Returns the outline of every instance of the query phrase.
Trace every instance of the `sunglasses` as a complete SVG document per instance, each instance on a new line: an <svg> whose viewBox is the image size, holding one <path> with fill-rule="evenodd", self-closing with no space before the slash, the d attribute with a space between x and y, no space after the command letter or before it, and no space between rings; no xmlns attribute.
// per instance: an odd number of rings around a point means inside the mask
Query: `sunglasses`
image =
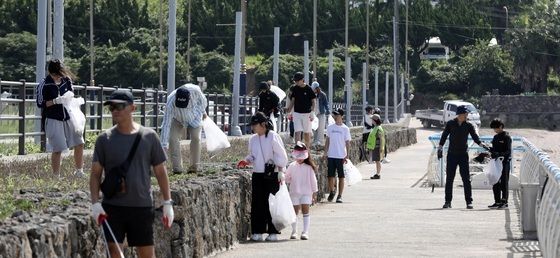
<svg viewBox="0 0 560 258"><path fill-rule="evenodd" d="M127 103L113 103L115 104L110 104L108 108L110 109L108 110L112 112L116 110L117 111L121 111L125 109L128 105Z"/></svg>

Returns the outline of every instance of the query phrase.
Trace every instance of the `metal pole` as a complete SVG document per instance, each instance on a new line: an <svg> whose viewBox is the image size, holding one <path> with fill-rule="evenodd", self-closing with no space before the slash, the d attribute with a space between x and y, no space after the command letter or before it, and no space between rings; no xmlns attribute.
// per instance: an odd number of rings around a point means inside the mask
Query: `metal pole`
<svg viewBox="0 0 560 258"><path fill-rule="evenodd" d="M384 123L389 123L389 118L388 120L389 112L389 81L390 77L389 72L386 72L385 87L385 116Z"/></svg>
<svg viewBox="0 0 560 258"><path fill-rule="evenodd" d="M362 97L362 111L365 115L365 109L367 105L367 100L366 91L368 74L367 69L367 65L364 61L363 66L363 70L362 74L363 78Z"/></svg>
<svg viewBox="0 0 560 258"><path fill-rule="evenodd" d="M163 0L160 0L159 3L159 54L159 85L158 90L162 90L163 88Z"/></svg>
<svg viewBox="0 0 560 258"><path fill-rule="evenodd" d="M405 46L404 50L405 58L405 73L407 77L407 82L408 80L408 76L409 72L407 64L408 64L408 27L409 9L409 0L405 0L406 17L405 28Z"/></svg>
<svg viewBox="0 0 560 258"><path fill-rule="evenodd" d="M366 70L369 71L369 66L369 12L370 0L366 0L366 47L365 52ZM365 73L367 74L369 78L369 72ZM368 81L367 79L366 81ZM366 86L368 86L367 84Z"/></svg>
<svg viewBox="0 0 560 258"><path fill-rule="evenodd" d="M303 68L304 79L305 83L310 84L309 77L309 43L308 41L304 41L304 70Z"/></svg>
<svg viewBox="0 0 560 258"><path fill-rule="evenodd" d="M169 0L169 12L168 43L168 61L167 84L167 94L171 93L175 88L175 76L176 54L176 10L177 12L176 0Z"/></svg>
<svg viewBox="0 0 560 258"><path fill-rule="evenodd" d="M506 17L506 25L505 23L506 27L505 25L506 30L508 29L509 19L509 15L507 6L503 6L504 11L505 9Z"/></svg>
<svg viewBox="0 0 560 258"><path fill-rule="evenodd" d="M245 63L245 53L246 35L247 15L247 0L241 0L241 5L242 21L241 40L241 51L240 56L241 64L244 65Z"/></svg>
<svg viewBox="0 0 560 258"><path fill-rule="evenodd" d="M241 59L241 42L242 20L242 12L236 12L236 19L235 40L234 63L233 87L232 106L232 118L230 132L231 136L238 136L243 135L239 126L239 99L240 81Z"/></svg>
<svg viewBox="0 0 560 258"><path fill-rule="evenodd" d="M47 60L48 60L52 59L53 49L53 4L52 0L47 0Z"/></svg>
<svg viewBox="0 0 560 258"><path fill-rule="evenodd" d="M348 12L349 6L348 8L349 2L348 4L349 0L345 0L345 49L344 47L345 53L345 63L349 62L348 61Z"/></svg>
<svg viewBox="0 0 560 258"><path fill-rule="evenodd" d="M333 74L334 70L333 63L333 52L335 52L331 49L330 51L329 49L328 64L328 93L329 105L331 105L332 107L333 101L333 97L334 93L333 88Z"/></svg>
<svg viewBox="0 0 560 258"><path fill-rule="evenodd" d="M63 44L64 26L64 0L54 0L54 38L53 57L62 61L64 60L64 48Z"/></svg>
<svg viewBox="0 0 560 258"><path fill-rule="evenodd" d="M94 50L94 32L93 17L94 13L93 0L90 0L90 15L89 19L90 23L90 85L93 86L95 85L94 72L95 51Z"/></svg>
<svg viewBox="0 0 560 258"><path fill-rule="evenodd" d="M398 119L396 104L397 106L397 100L398 78L398 68L399 70L398 61L398 28L396 16L394 16L393 19L393 36L394 34L393 41L394 58L393 63L394 61L393 67L394 71L393 71L394 93L394 102L393 104L395 108L394 111L394 120ZM395 10L398 10L398 1L395 1ZM396 14L399 11L395 11Z"/></svg>
<svg viewBox="0 0 560 258"><path fill-rule="evenodd" d="M191 74L190 60L191 56L190 46L191 44L191 10L192 10L191 6L192 0L188 0L188 15L187 34L187 56L186 60L187 64L187 69L186 73L187 81L190 82L192 81Z"/></svg>
<svg viewBox="0 0 560 258"><path fill-rule="evenodd" d="M44 78L46 73L45 69L46 59L46 53L47 21L47 1L38 1L37 26L37 35L36 58L36 77L35 82L40 82ZM41 123L39 120L35 120L34 127L36 132L39 132L41 129ZM41 110L35 107L35 116L41 116ZM39 144L41 137L37 135L34 139L35 143ZM37 98L36 91L35 93L35 99Z"/></svg>
<svg viewBox="0 0 560 258"><path fill-rule="evenodd" d="M378 81L379 71L379 67L376 66L375 69L375 107L377 108L379 107L378 102L379 97L378 92L378 86L379 79Z"/></svg>
<svg viewBox="0 0 560 258"><path fill-rule="evenodd" d="M313 0L313 56L312 60L313 64L313 77L314 81L316 80L317 76L317 68L316 70L317 62L317 13L317 0Z"/></svg>
<svg viewBox="0 0 560 258"><path fill-rule="evenodd" d="M351 59L349 56L346 60L346 72L345 76L346 92L346 125L349 127L353 126L352 125L351 118L352 98L351 67L350 68L351 63Z"/></svg>
<svg viewBox="0 0 560 258"><path fill-rule="evenodd" d="M273 60L273 83L278 86L279 84L279 57L279 47L280 27L274 27L274 41Z"/></svg>
<svg viewBox="0 0 560 258"><path fill-rule="evenodd" d="M404 90L404 74L401 74L401 81L400 94L401 102L400 100L401 110L401 118L404 118L405 111L405 107Z"/></svg>

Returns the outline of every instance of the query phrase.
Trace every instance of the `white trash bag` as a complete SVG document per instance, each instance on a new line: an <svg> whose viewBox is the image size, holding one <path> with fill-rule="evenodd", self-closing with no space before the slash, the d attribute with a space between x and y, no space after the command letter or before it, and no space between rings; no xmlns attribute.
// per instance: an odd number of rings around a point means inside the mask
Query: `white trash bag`
<svg viewBox="0 0 560 258"><path fill-rule="evenodd" d="M319 126L319 121L318 117L314 114L313 115L313 120L311 122L312 130L317 130Z"/></svg>
<svg viewBox="0 0 560 258"><path fill-rule="evenodd" d="M504 157L499 157L495 159L491 159L488 163L484 168L484 172L488 178L488 182L491 186L492 185L496 184L500 179L502 173Z"/></svg>
<svg viewBox="0 0 560 258"><path fill-rule="evenodd" d="M278 97L280 102L286 97L286 93L280 88L278 86L272 85L270 87L271 92L273 92Z"/></svg>
<svg viewBox="0 0 560 258"><path fill-rule="evenodd" d="M213 120L208 117L202 121L202 125L204 133L206 140L206 147L208 152L213 152L221 150L230 147L230 144L226 134L215 124Z"/></svg>
<svg viewBox="0 0 560 258"><path fill-rule="evenodd" d="M69 120L72 124L75 130L75 133L79 134L83 134L85 128L86 118L83 112L81 111L80 106L86 103L82 97L74 98L74 93L68 90L63 96L65 100L63 102L64 107L67 111L69 115Z"/></svg>
<svg viewBox="0 0 560 258"><path fill-rule="evenodd" d="M345 175L345 179L348 185L352 185L362 181L362 176L360 172L353 164L350 160L351 159L347 159L345 164L343 166L344 173Z"/></svg>
<svg viewBox="0 0 560 258"><path fill-rule="evenodd" d="M276 132L278 132L277 127L277 120L273 113L271 113L269 119L270 119L272 124L273 124L273 130Z"/></svg>
<svg viewBox="0 0 560 258"><path fill-rule="evenodd" d="M278 231L291 226L292 223L296 222L297 217L296 216L293 206L286 184L280 185L279 191L275 194L277 195L270 194L268 200L269 204L269 208L273 224Z"/></svg>

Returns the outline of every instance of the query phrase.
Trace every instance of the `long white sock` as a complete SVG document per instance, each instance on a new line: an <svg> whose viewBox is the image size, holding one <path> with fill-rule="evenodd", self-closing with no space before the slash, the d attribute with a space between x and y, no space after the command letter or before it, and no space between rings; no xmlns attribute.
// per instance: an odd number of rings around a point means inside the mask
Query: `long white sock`
<svg viewBox="0 0 560 258"><path fill-rule="evenodd" d="M308 233L309 226L310 222L310 215L309 213L307 214L303 214L303 232Z"/></svg>
<svg viewBox="0 0 560 258"><path fill-rule="evenodd" d="M297 220L296 218L296 222L292 223L291 227L292 225L292 234L295 234L297 231Z"/></svg>

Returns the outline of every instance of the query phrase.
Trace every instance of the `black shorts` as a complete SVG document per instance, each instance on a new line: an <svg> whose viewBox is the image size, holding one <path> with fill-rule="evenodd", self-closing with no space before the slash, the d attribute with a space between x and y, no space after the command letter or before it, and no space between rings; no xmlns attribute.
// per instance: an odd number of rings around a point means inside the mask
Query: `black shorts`
<svg viewBox="0 0 560 258"><path fill-rule="evenodd" d="M344 159L328 158L328 177L334 177L338 174L338 178L345 178L343 166L344 162Z"/></svg>
<svg viewBox="0 0 560 258"><path fill-rule="evenodd" d="M118 243L123 243L125 237L126 235L128 246L149 246L154 245L153 233L154 211L153 207L126 207L104 204L102 205L107 215L107 220L113 232ZM103 224L105 236L108 242L114 243L114 241L104 222Z"/></svg>
<svg viewBox="0 0 560 258"><path fill-rule="evenodd" d="M368 139L370 133L369 132L367 133L363 133L362 136L362 143L366 143Z"/></svg>

